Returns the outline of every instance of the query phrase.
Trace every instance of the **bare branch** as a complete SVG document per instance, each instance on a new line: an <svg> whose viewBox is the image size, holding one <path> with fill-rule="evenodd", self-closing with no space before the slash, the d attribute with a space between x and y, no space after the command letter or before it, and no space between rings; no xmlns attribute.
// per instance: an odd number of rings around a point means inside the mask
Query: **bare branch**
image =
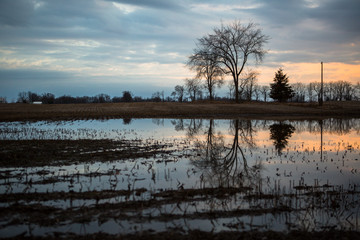
<svg viewBox="0 0 360 240"><path fill-rule="evenodd" d="M258 25L251 22L246 25L242 25L238 20L230 24L225 26L222 24L218 29L217 27L213 29L213 33L198 39L198 43L193 55L189 57L188 67L197 72L197 77L204 76L203 72L210 74L206 76L219 76L220 72L226 75L232 75L235 88L235 98L238 103L239 99L239 82L241 82L240 75L244 69L250 57L253 57L258 64L263 61L264 56L267 52L264 48L265 43L269 40L268 36L264 35ZM216 75L211 75L210 68L206 68L207 63L208 64L215 68Z"/></svg>

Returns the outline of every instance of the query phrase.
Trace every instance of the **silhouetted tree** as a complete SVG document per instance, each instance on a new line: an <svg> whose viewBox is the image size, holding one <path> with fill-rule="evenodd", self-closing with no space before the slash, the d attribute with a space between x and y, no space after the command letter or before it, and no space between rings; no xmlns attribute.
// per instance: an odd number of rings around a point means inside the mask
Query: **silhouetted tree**
<svg viewBox="0 0 360 240"><path fill-rule="evenodd" d="M177 131L181 131L185 130L186 131L187 137L192 138L197 134L199 133L202 127L203 121L202 119L189 119L185 120L181 119L177 119L179 120L174 120L170 122L175 126L175 130Z"/></svg>
<svg viewBox="0 0 360 240"><path fill-rule="evenodd" d="M260 100L261 90L261 86L256 83L255 83L253 87L253 94L255 98L256 101L259 101Z"/></svg>
<svg viewBox="0 0 360 240"><path fill-rule="evenodd" d="M163 95L164 97L164 92L160 92L158 91L154 93L153 92L151 99L153 100L151 101L157 102L161 102L162 100Z"/></svg>
<svg viewBox="0 0 360 240"><path fill-rule="evenodd" d="M184 119L176 119L178 120L173 120L171 121L172 125L176 126L175 127L175 130L178 131L183 131L185 128Z"/></svg>
<svg viewBox="0 0 360 240"><path fill-rule="evenodd" d="M270 87L268 86L261 86L260 91L263 96L264 102L268 101L267 100L268 94L269 96Z"/></svg>
<svg viewBox="0 0 360 240"><path fill-rule="evenodd" d="M229 91L228 93L229 95L229 99L231 99L235 96L235 92L234 89L235 89L234 85L232 81L228 81L230 82L227 82L227 87Z"/></svg>
<svg viewBox="0 0 360 240"><path fill-rule="evenodd" d="M340 81L343 86L344 94L343 93L344 97L344 100L349 101L351 101L354 97L355 92L355 88L352 86L350 82L346 81Z"/></svg>
<svg viewBox="0 0 360 240"><path fill-rule="evenodd" d="M214 28L214 32L199 39L197 45L198 49L197 54L201 55L206 59L213 59L217 62L217 66L222 70L224 74L232 76L235 89L235 98L236 102L239 102L239 83L241 80L240 75L249 59L253 56L257 63L262 61L266 52L263 48L264 44L269 40L269 37L263 34L260 28L258 28L256 24L250 23L246 25L242 25L239 20L225 26L222 24L220 28Z"/></svg>
<svg viewBox="0 0 360 240"><path fill-rule="evenodd" d="M122 101L125 102L132 102L133 100L133 98L131 92L127 91L123 91Z"/></svg>
<svg viewBox="0 0 360 240"><path fill-rule="evenodd" d="M128 125L132 122L132 118L123 118L123 123L124 125Z"/></svg>
<svg viewBox="0 0 360 240"><path fill-rule="evenodd" d="M216 86L220 88L224 84L223 76L224 74L217 59L217 55L211 54L204 54L205 50L198 46L198 48L194 49L194 53L189 57L189 61L187 62L187 66L192 70L196 72L195 78L201 79L205 79L204 88L208 90L210 100L213 100L214 96L214 89Z"/></svg>
<svg viewBox="0 0 360 240"><path fill-rule="evenodd" d="M0 97L0 103L7 103L6 97Z"/></svg>
<svg viewBox="0 0 360 240"><path fill-rule="evenodd" d="M111 101L114 103L118 103L122 101L122 99L123 98L114 96Z"/></svg>
<svg viewBox="0 0 360 240"><path fill-rule="evenodd" d="M312 96L314 92L317 97L318 101L320 101L321 95L321 83L319 82L311 82L309 85L309 91L312 91L312 95L311 93Z"/></svg>
<svg viewBox="0 0 360 240"><path fill-rule="evenodd" d="M212 120L210 120L209 128L206 141L196 141L195 144L197 154L191 159L191 163L203 172L202 173L204 183L218 187L233 187L238 186L255 187L261 178L261 163L256 162L253 166L249 166L245 152L252 149L256 146L255 142L252 136L252 130L251 121L234 120L231 127L233 131L234 138L231 144L225 144L224 137L219 134L217 135L214 134L214 125Z"/></svg>
<svg viewBox="0 0 360 240"><path fill-rule="evenodd" d="M41 101L41 96L37 94L30 91L28 91L28 98L30 103L36 102L37 101Z"/></svg>
<svg viewBox="0 0 360 240"><path fill-rule="evenodd" d="M292 97L292 101L299 102L304 102L305 100L306 88L305 84L298 82L296 83L291 85L292 88L294 92L294 96Z"/></svg>
<svg viewBox="0 0 360 240"><path fill-rule="evenodd" d="M47 104L54 104L55 102L55 95L50 93L44 93L41 98L42 103Z"/></svg>
<svg viewBox="0 0 360 240"><path fill-rule="evenodd" d="M252 100L252 96L254 92L257 79L257 78L259 74L258 72L250 70L250 71L246 73L243 79L244 86L242 88L240 92L242 96L243 91L244 92L244 96L247 101L251 101Z"/></svg>
<svg viewBox="0 0 360 240"><path fill-rule="evenodd" d="M292 125L279 122L281 123L271 125L269 128L270 128L270 139L273 140L274 140L274 145L280 156L282 151L288 144L288 139L291 137L295 130L295 129Z"/></svg>
<svg viewBox="0 0 360 240"><path fill-rule="evenodd" d="M355 90L355 95L354 99L358 101L360 100L360 82L356 82L358 83L354 86Z"/></svg>
<svg viewBox="0 0 360 240"><path fill-rule="evenodd" d="M55 99L55 103L58 104L67 104L76 103L77 101L77 99L71 96L67 95L62 95L64 96L61 96Z"/></svg>
<svg viewBox="0 0 360 240"><path fill-rule="evenodd" d="M176 98L178 102L183 102L184 94L185 94L185 90L184 86L180 85L176 85L175 87L175 91L174 92L173 91L171 95L175 98Z"/></svg>
<svg viewBox="0 0 360 240"><path fill-rule="evenodd" d="M18 95L18 100L16 100L20 103L28 103L29 101L29 100L27 92L19 92Z"/></svg>
<svg viewBox="0 0 360 240"><path fill-rule="evenodd" d="M93 99L93 103L106 103L110 102L110 96L106 94L100 94L96 95Z"/></svg>
<svg viewBox="0 0 360 240"><path fill-rule="evenodd" d="M191 99L191 101L195 101L197 96L200 95L201 89L201 84L199 79L185 79L185 82L186 90L189 95Z"/></svg>
<svg viewBox="0 0 360 240"><path fill-rule="evenodd" d="M270 84L271 89L270 93L270 97L280 102L284 102L293 97L294 93L291 87L288 82L289 82L288 75L284 74L282 69L281 68L275 73L274 82L275 83Z"/></svg>
<svg viewBox="0 0 360 240"><path fill-rule="evenodd" d="M145 100L140 96L135 96L133 99L134 102L142 102Z"/></svg>

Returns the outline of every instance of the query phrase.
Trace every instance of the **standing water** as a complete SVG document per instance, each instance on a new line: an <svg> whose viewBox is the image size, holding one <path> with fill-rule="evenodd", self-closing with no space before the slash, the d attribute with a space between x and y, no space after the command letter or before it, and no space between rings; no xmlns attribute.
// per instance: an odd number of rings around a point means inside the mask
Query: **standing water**
<svg viewBox="0 0 360 240"><path fill-rule="evenodd" d="M137 233L142 231L159 232L174 230L186 231L197 230L216 232L233 230L240 231L318 231L329 229L359 231L360 159L360 119L329 119L317 121L214 120L202 119L115 119L111 120L32 122L6 122L0 123L0 228L0 237L29 236L57 236L61 234L76 234L81 235L97 233L120 234Z"/></svg>

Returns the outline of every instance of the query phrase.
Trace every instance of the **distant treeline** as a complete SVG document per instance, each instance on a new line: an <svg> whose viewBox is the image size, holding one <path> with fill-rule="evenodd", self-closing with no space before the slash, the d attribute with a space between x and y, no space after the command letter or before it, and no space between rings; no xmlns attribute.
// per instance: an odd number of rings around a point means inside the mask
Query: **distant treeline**
<svg viewBox="0 0 360 240"><path fill-rule="evenodd" d="M108 103L127 102L146 101L140 97L134 97L131 92L127 91L123 92L122 96L116 96L112 98L106 94L99 94L95 96L87 96L75 97L68 95L64 95L59 97L55 97L55 95L51 93L38 94L30 91L26 92L19 92L17 102L20 103L33 103L40 102L44 104L62 104L85 103Z"/></svg>
<svg viewBox="0 0 360 240"><path fill-rule="evenodd" d="M26 92L19 92L17 100L18 103L29 103L40 102L44 104L61 104L84 103L107 103L130 102L183 102L209 100L210 96L206 88L202 85L200 81L185 81L185 85L176 85L170 96L165 96L164 91L158 91L152 94L151 98L144 98L140 96L135 96L129 91L123 91L121 96L117 96L111 97L106 94L99 94L95 96L88 96L74 97L69 95L65 95L58 97L51 93L38 94L30 91ZM360 84L358 83L355 85L345 81L337 81L333 82L325 83L323 89L324 94L323 97L324 101L360 101ZM290 84L294 94L288 101L293 102L318 102L321 95L321 86L320 82L313 82L308 84L298 83ZM248 81L239 92L239 99L242 101L260 101L265 102L274 100L270 96L271 86L260 86L254 81ZM234 93L233 88L230 88L226 96L218 96L214 93L213 101L233 101L234 97ZM6 98L0 96L0 103L7 103Z"/></svg>
<svg viewBox="0 0 360 240"><path fill-rule="evenodd" d="M235 99L234 95L235 93L232 83L228 84L228 92L225 97L217 97L214 93L214 89L210 90L206 87L206 83L196 79L186 79L184 85L176 85L174 91L171 95L173 99L180 102L189 100L192 101L206 99L210 99L210 92L215 95L214 100ZM349 82L340 80L333 82L328 82L323 84L323 101L360 101L360 83L352 84ZM264 102L277 100L271 98L271 85L258 85L256 76L251 75L250 77L243 81L243 85L239 86L238 97L240 101L262 101ZM298 83L289 84L292 94L290 98L286 101L295 102L318 102L321 97L321 82L312 82L308 84L297 82Z"/></svg>

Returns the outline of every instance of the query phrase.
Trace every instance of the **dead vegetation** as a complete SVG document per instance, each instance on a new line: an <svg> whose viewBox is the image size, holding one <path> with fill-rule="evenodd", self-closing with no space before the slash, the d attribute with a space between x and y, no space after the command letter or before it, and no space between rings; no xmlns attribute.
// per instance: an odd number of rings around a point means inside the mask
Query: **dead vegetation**
<svg viewBox="0 0 360 240"><path fill-rule="evenodd" d="M0 104L0 121L50 120L96 119L123 118L213 118L217 119L230 118L246 118L269 119L302 119L338 117L360 117L360 106L359 102L325 102L323 107L319 107L317 103L273 103L247 102L239 104L224 102L202 102L188 103L167 102L161 103L150 102L126 103L86 104L45 104L41 105L21 104Z"/></svg>
<svg viewBox="0 0 360 240"><path fill-rule="evenodd" d="M162 153L166 153L165 147L169 147L167 145L152 143L143 144L141 141L134 141L124 140L120 141L104 140L0 140L0 167L36 167L34 166L68 165L76 163L87 162L90 160L93 162L98 161L102 162L118 160L123 160L143 157L146 158Z"/></svg>

